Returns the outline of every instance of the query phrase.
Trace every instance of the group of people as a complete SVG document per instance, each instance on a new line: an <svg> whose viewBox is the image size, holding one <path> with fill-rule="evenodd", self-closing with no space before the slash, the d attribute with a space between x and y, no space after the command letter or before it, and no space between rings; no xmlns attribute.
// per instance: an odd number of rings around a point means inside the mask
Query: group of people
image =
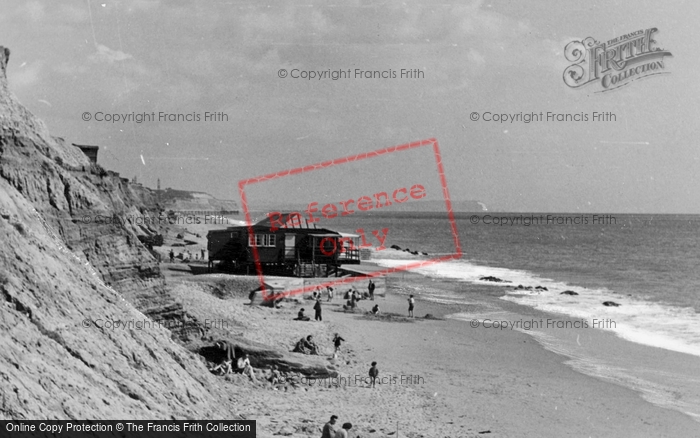
<svg viewBox="0 0 700 438"><path fill-rule="evenodd" d="M320 286L318 286L312 293L312 299L314 300L318 300L322 299L322 292L323 292ZM327 301L332 301L334 294L334 289L330 286L326 286L326 289Z"/></svg>
<svg viewBox="0 0 700 438"><path fill-rule="evenodd" d="M185 250L179 254L179 258L185 261L189 261L193 260L192 256L192 252ZM201 254L201 260L205 260L205 252L206 250L202 248L199 253L195 252L194 260L200 260L200 252ZM175 254L173 248L169 252L169 257L170 263L174 263L175 259Z"/></svg>
<svg viewBox="0 0 700 438"><path fill-rule="evenodd" d="M318 355L319 353L319 349L318 345L314 342L312 334L306 337L301 339L297 342L293 351L294 352L303 353L301 354Z"/></svg>
<svg viewBox="0 0 700 438"><path fill-rule="evenodd" d="M223 358L219 364L210 369L211 372L223 375L235 372L234 371L234 363L236 367L235 370L236 371L248 376L253 382L257 382L255 374L250 362L249 356L246 352L237 357L236 356L236 346L227 341L217 341L215 345L223 354Z"/></svg>
<svg viewBox="0 0 700 438"><path fill-rule="evenodd" d="M321 438L348 438L348 430L352 429L352 424L348 422L344 423L339 429L336 424L338 417L337 415L333 415L330 417L330 421L325 424L322 430L322 434Z"/></svg>
<svg viewBox="0 0 700 438"><path fill-rule="evenodd" d="M322 308L320 299L317 299L315 304L313 308L315 312L315 321L322 321ZM310 321L310 319L305 313L305 308L301 308L298 313L296 318L293 319L296 321Z"/></svg>
<svg viewBox="0 0 700 438"><path fill-rule="evenodd" d="M316 344L312 335L309 335L304 338L300 339L295 345L293 352L302 353L302 354L319 355L320 353L320 347ZM345 339L341 337L338 333L335 333L333 340L334 348L334 357L336 357L340 349L343 341L345 343Z"/></svg>

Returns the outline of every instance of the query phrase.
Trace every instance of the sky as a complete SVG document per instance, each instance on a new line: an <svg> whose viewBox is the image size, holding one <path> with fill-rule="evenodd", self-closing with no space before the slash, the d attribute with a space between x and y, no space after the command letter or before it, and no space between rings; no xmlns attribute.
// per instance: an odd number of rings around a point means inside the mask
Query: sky
<svg viewBox="0 0 700 438"><path fill-rule="evenodd" d="M155 188L159 178L163 187L207 192L219 198L240 200L238 181L434 137L438 143L450 198L481 201L491 210L521 212L655 213L700 213L700 157L697 120L700 113L700 57L696 53L700 1L483 1L444 3L429 1L269 1L26 1L6 0L0 20L0 44L12 49L8 72L10 87L23 104L47 124L52 134L73 143L100 145L99 164ZM435 156L426 148L275 180L256 187L256 202L335 200L423 183L434 200L442 196ZM593 85L572 89L563 82L563 72L571 64L564 55L567 43L590 37L602 42L648 27L656 29L655 44L673 54L664 58L664 74L642 79L603 94ZM590 121L485 122L485 112L501 114L538 113L588 115ZM105 121L107 114L179 114L200 120ZM302 72L343 70L351 74L338 80L293 78ZM354 77L357 70L394 73L398 77L376 78ZM613 113L616 120L592 122L592 112ZM401 69L421 71L420 77L400 78ZM207 112L226 114L226 120L203 120Z"/></svg>

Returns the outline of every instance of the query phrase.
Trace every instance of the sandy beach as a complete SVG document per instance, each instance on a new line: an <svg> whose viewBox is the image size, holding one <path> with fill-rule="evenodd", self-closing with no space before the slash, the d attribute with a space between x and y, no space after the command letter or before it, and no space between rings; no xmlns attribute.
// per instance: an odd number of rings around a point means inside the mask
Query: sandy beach
<svg viewBox="0 0 700 438"><path fill-rule="evenodd" d="M254 342L289 351L300 337L313 334L322 349L324 356L303 358L331 365L340 374L338 379L305 380L302 385L274 390L268 385L256 385L241 376L218 378L233 395L237 415L258 421L258 436L320 436L320 429L332 414L339 415L339 423L352 422L353 437L462 437L481 436L504 437L637 437L644 436L667 437L692 436L699 426L689 417L677 412L656 407L631 390L578 373L564 363L565 358L544 349L531 337L517 331L474 328L467 322L443 317L456 312L474 312L485 297L474 289L475 305L457 307L417 300L414 320L407 318L407 297L401 294L403 284L431 280L409 272L389 279L388 293L375 299L384 314L379 318L361 313L342 312L340 297L324 305L323 322L293 322L299 307L311 308L313 302L288 303L280 310L250 304L242 290L222 299L202 290L206 275L192 283L189 276L170 280L170 284L185 281L173 287L173 293L189 312L201 320L222 318L236 322L236 326L209 332L210 339L223 337L235 342ZM374 389L365 384L371 361L378 361L381 382ZM337 332L346 339L338 359L332 360L332 335ZM369 311L372 301L360 301L360 309ZM194 341L189 348L201 346L200 341Z"/></svg>

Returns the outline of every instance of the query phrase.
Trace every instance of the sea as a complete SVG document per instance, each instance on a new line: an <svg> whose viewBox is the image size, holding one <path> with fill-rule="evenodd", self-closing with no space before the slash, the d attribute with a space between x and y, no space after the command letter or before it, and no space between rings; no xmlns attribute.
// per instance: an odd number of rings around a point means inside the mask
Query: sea
<svg viewBox="0 0 700 438"><path fill-rule="evenodd" d="M403 291L416 294L417 298L442 303L456 310L447 317L467 322L464 329L485 329L521 332L531 336L545 348L562 356L566 364L577 371L636 391L648 401L662 407L680 411L700 422L700 215L668 215L516 213L454 213L454 223L443 213L382 212L337 218L318 225L335 230L363 235L367 244L372 245L371 260L383 267L400 268L419 260L431 260L452 255L452 259L410 270L433 281L429 283L419 283ZM385 239L383 249L373 231ZM495 277L503 282L486 281L483 277ZM604 306L609 300L620 306Z"/></svg>

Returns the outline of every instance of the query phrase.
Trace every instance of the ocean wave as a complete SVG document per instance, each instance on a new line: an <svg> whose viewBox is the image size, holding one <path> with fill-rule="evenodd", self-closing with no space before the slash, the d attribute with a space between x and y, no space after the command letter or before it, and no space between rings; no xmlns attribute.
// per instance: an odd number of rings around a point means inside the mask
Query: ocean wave
<svg viewBox="0 0 700 438"><path fill-rule="evenodd" d="M575 318L586 319L592 327L594 320L600 321L611 320L614 324L600 324L595 326L602 330L607 330L628 341L696 356L700 356L700 315L691 308L684 308L645 300L639 297L618 294L606 289L592 289L570 285L566 283L544 278L527 271L478 265L465 260L438 263L410 270L432 278L463 281L474 284L481 284L505 288L503 300L532 307L545 312L560 314ZM372 261L384 267L401 267L406 260L387 259L377 259ZM496 283L479 279L488 276L493 276L509 282ZM621 305L618 307L606 307L601 304L606 301L613 301ZM575 296L560 295L565 289L579 293ZM532 290L514 289L517 285L532 286ZM535 286L541 286L547 289L533 290Z"/></svg>

